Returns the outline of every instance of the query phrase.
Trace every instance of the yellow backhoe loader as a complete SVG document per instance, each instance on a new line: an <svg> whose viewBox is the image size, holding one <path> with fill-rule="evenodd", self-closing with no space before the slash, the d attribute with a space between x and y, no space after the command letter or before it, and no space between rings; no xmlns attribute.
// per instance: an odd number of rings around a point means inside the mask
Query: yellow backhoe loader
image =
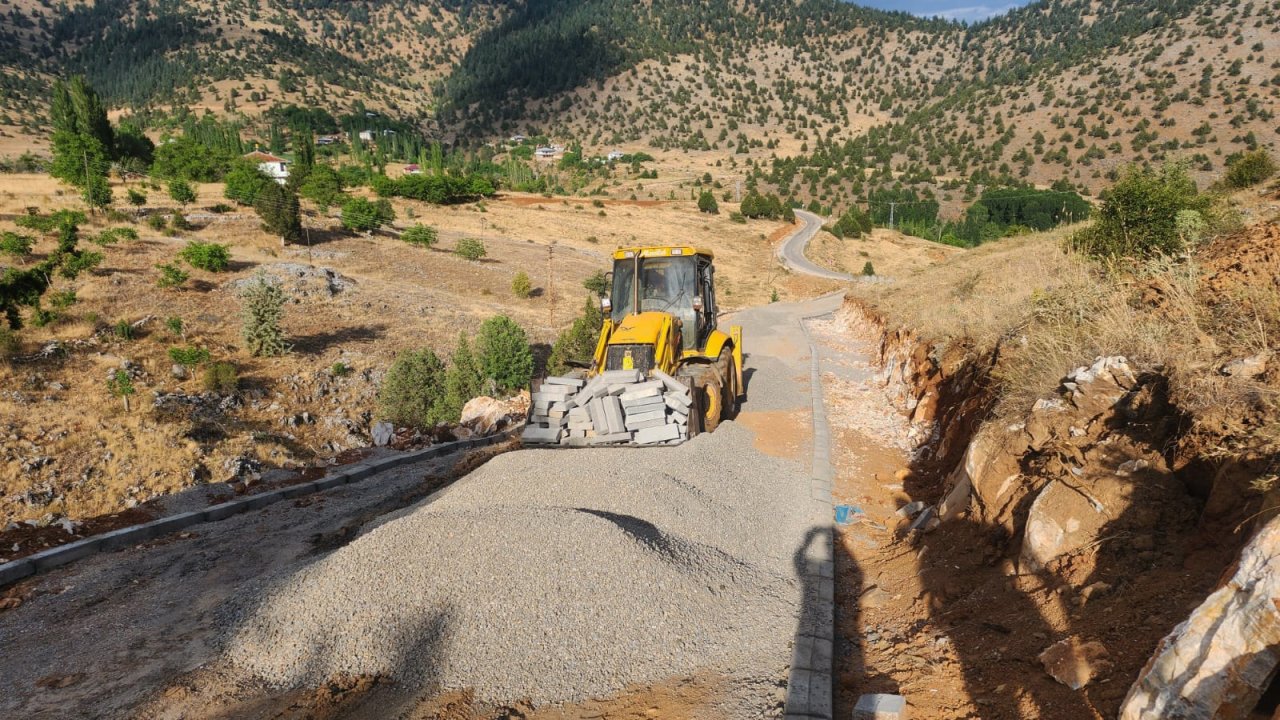
<svg viewBox="0 0 1280 720"><path fill-rule="evenodd" d="M614 252L610 295L602 300L604 320L589 376L612 370L639 370L647 376L656 368L677 379L692 390L693 405L689 420L689 435L711 431L736 412L743 389L741 327L731 326L727 334L718 328L719 311L715 291L713 254L707 250L684 246L622 248Z"/></svg>

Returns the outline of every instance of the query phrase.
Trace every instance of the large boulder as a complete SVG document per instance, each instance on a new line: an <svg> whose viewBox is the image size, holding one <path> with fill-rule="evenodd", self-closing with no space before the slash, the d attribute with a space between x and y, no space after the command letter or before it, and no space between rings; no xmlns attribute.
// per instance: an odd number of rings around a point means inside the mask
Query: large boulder
<svg viewBox="0 0 1280 720"><path fill-rule="evenodd" d="M1280 517L1270 521L1245 547L1234 575L1225 585L1213 593L1163 640L1131 688L1121 708L1120 720L1232 720L1249 718L1280 663L1280 573L1276 573L1275 558L1280 557Z"/></svg>
<svg viewBox="0 0 1280 720"><path fill-rule="evenodd" d="M523 392L513 397L501 400L486 396L474 397L466 403L462 409L459 425L477 435L488 435L498 431L527 416L530 399L527 392Z"/></svg>

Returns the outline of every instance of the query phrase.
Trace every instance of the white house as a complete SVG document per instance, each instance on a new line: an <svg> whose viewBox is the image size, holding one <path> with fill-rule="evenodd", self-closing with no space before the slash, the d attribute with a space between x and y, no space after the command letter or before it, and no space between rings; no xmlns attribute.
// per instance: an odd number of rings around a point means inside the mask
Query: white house
<svg viewBox="0 0 1280 720"><path fill-rule="evenodd" d="M557 148L546 146L536 148L535 155L536 157L545 159L554 158L557 153Z"/></svg>
<svg viewBox="0 0 1280 720"><path fill-rule="evenodd" d="M268 153L255 150L245 155L244 158L257 163L258 169L281 185L285 184L289 176L289 171L287 167L288 161Z"/></svg>
<svg viewBox="0 0 1280 720"><path fill-rule="evenodd" d="M372 130L363 130L359 132L358 136L361 141L370 142L374 140L375 136L375 132Z"/></svg>
<svg viewBox="0 0 1280 720"><path fill-rule="evenodd" d="M624 153L619 150L615 150L608 153L607 158L608 162L613 162L619 160L624 157Z"/></svg>

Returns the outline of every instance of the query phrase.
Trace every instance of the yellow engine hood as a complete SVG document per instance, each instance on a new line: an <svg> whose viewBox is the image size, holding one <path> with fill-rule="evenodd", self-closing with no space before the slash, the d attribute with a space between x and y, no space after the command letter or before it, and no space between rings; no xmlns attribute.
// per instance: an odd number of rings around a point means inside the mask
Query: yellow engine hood
<svg viewBox="0 0 1280 720"><path fill-rule="evenodd" d="M673 321L672 317L665 313L652 311L628 315L614 328L608 344L641 344L656 345L664 334L666 326Z"/></svg>

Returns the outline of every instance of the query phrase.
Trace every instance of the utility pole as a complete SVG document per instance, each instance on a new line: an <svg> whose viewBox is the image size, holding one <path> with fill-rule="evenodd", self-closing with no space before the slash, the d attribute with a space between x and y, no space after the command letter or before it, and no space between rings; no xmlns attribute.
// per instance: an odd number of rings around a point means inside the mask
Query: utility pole
<svg viewBox="0 0 1280 720"><path fill-rule="evenodd" d="M549 318L549 326L553 334L555 330L554 315L554 290L553 261L554 241L548 245L547 276L547 291Z"/></svg>
<svg viewBox="0 0 1280 720"><path fill-rule="evenodd" d="M895 229L895 215L896 201L890 201L890 229Z"/></svg>

